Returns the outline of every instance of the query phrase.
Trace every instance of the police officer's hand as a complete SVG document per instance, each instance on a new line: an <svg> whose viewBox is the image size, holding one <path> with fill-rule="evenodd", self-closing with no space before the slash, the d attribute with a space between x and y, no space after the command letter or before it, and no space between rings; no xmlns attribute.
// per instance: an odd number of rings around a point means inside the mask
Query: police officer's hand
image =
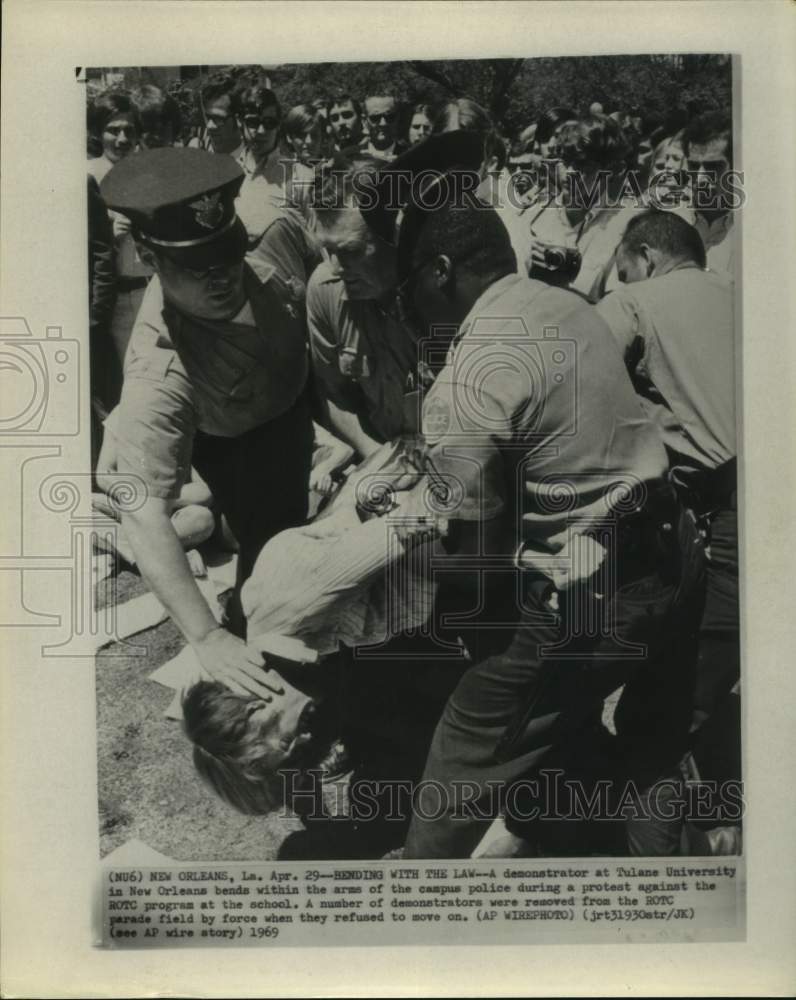
<svg viewBox="0 0 796 1000"><path fill-rule="evenodd" d="M284 688L277 673L265 669L263 654L247 645L244 641L219 626L212 630L202 639L192 644L201 664L212 678L238 694L255 696L267 702L271 701L274 694L284 694Z"/></svg>
<svg viewBox="0 0 796 1000"><path fill-rule="evenodd" d="M335 485L331 474L332 468L326 463L321 463L315 468L311 470L309 483L310 489L325 497L330 496L333 491Z"/></svg>

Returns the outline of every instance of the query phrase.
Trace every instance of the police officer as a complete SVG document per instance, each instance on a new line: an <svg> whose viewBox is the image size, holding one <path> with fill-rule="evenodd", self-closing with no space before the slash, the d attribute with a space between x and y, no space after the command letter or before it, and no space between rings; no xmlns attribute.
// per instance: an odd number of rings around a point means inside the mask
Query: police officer
<svg viewBox="0 0 796 1000"><path fill-rule="evenodd" d="M473 660L445 707L432 744L404 857L469 857L499 807L513 822L529 814L522 792L523 778L553 764L575 775L588 766L605 695L626 684L616 713L617 759L641 796L648 797L664 777L671 787L687 736L703 582L703 561L696 532L665 481L667 457L655 427L645 416L603 320L576 295L518 275L508 236L492 208L462 203L454 196L436 212L405 215L398 251L400 286L429 330L447 331L451 350L423 404L423 432L436 473L447 485L451 531L446 545L456 557L462 584L469 567L476 599L461 600L462 621L477 626L463 634ZM626 829L631 854L676 854L680 827L642 809Z"/></svg>
<svg viewBox="0 0 796 1000"><path fill-rule="evenodd" d="M122 522L142 572L212 677L235 690L268 697L261 656L248 648L241 638L220 627L196 584L169 517L192 463L209 487L240 545L237 594L263 545L274 533L305 520L313 433L307 396L308 354L299 295L269 267L256 274L245 260L247 234L234 209L244 175L235 160L194 149L160 148L125 159L103 181L102 194L109 207L129 217L136 240L155 271L136 321L126 359L124 388L116 420L117 472L137 474L147 487L139 509L123 515ZM235 598L229 626L241 635L243 628Z"/></svg>

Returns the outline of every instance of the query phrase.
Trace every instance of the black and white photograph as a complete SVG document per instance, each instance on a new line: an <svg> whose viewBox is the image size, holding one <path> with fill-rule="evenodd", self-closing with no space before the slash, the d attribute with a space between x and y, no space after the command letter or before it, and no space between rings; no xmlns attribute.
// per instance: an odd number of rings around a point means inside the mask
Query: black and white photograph
<svg viewBox="0 0 796 1000"><path fill-rule="evenodd" d="M0 571L2 640L0 878L2 996L331 996L790 995L794 989L793 728L792 500L793 496L793 122L796 22L788 0L434 0L179 0L7 0L3 6L0 285Z"/></svg>
<svg viewBox="0 0 796 1000"><path fill-rule="evenodd" d="M99 811L104 854L137 840L170 860L438 859L742 854L742 801L737 519L736 355L742 335L734 310L743 190L734 126L730 54L651 55L417 62L86 68L78 80L86 88L94 508L116 522L98 600L116 603L124 634L96 657Z"/></svg>

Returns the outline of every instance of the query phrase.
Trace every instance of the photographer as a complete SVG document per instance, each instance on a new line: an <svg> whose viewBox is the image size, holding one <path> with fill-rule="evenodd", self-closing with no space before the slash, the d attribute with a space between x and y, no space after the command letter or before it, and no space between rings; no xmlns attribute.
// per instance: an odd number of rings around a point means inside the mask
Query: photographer
<svg viewBox="0 0 796 1000"><path fill-rule="evenodd" d="M624 133L612 119L600 116L562 125L558 134L557 149L566 173L561 189L530 218L531 248L525 263L530 276L578 292L594 303L605 293L605 285L621 235L636 208L622 203L620 193L625 176L625 163L630 147Z"/></svg>

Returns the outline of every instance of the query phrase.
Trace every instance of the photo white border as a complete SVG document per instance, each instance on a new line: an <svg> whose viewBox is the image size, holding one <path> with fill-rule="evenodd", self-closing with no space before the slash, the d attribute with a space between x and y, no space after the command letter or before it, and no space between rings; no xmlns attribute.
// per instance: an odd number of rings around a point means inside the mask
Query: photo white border
<svg viewBox="0 0 796 1000"><path fill-rule="evenodd" d="M796 875L792 789L795 753L791 528L794 490L793 322L794 140L796 7L785 0L749 2L461 3L275 3L6 0L3 11L2 110L2 316L24 316L36 337L51 325L84 342L81 377L88 380L85 237L84 112L74 66L214 64L679 52L731 52L740 58L743 163L748 203L743 217L742 424L741 469L745 747L748 940L743 944L454 948L320 949L305 957L297 949L111 952L91 947L91 899L98 860L93 659L40 660L41 638L24 629L4 629L1 714L4 805L2 820L2 988L5 996L505 995L668 994L672 995L791 994L796 986ZM86 434L62 441L64 470L88 469ZM13 552L18 526L7 516L0 529L0 553ZM42 516L40 542L45 548L54 518ZM84 392L80 420L88 428L88 394ZM62 599L53 583L53 607Z"/></svg>

